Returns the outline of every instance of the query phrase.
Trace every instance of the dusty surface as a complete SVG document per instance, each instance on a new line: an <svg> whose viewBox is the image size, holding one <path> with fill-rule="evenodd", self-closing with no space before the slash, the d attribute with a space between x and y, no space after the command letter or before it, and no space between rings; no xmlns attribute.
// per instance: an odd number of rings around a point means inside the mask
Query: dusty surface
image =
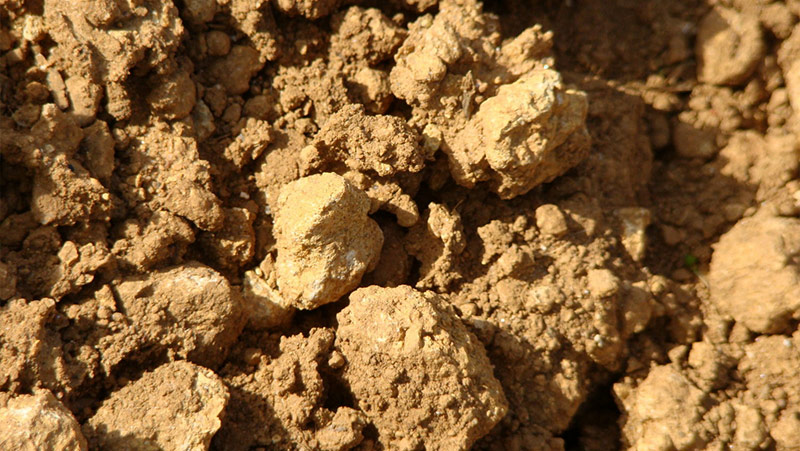
<svg viewBox="0 0 800 451"><path fill-rule="evenodd" d="M178 361L161 366L113 393L105 400L97 411L84 425L84 431L92 448L101 449L139 449L194 450L207 449L214 434L219 429L228 399L228 391L221 379L209 370L184 361Z"/></svg>
<svg viewBox="0 0 800 451"><path fill-rule="evenodd" d="M478 339L468 331L451 309L447 308L441 297L431 292L419 292L406 285L393 288L368 287L357 290L350 295L350 304L337 315L338 324L336 346L345 362L342 378L349 386L357 406L369 417L388 448L444 450L468 448L478 438L486 434L506 414L507 404L501 386L493 376L491 365Z"/></svg>
<svg viewBox="0 0 800 451"><path fill-rule="evenodd" d="M323 0L0 0L0 449L398 449L585 450L800 449L800 178L800 4L797 0L539 1L505 0L394 0L386 2Z"/></svg>

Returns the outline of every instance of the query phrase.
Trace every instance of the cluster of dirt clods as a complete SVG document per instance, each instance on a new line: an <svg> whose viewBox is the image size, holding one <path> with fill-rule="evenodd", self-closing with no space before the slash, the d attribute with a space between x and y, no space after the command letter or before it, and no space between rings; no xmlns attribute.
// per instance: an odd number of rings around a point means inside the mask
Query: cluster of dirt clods
<svg viewBox="0 0 800 451"><path fill-rule="evenodd" d="M797 0L565 1L394 0L387 2L328 0L0 0L0 449L285 449L360 450L547 449L800 449L800 330L800 4Z"/></svg>

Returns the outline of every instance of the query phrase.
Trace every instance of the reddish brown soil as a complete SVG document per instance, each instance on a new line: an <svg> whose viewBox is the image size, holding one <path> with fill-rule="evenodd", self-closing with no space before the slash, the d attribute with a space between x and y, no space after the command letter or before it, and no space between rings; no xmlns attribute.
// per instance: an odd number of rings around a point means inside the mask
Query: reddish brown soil
<svg viewBox="0 0 800 451"><path fill-rule="evenodd" d="M0 449L597 450L799 450L800 437L800 0L390 0L0 0Z"/></svg>

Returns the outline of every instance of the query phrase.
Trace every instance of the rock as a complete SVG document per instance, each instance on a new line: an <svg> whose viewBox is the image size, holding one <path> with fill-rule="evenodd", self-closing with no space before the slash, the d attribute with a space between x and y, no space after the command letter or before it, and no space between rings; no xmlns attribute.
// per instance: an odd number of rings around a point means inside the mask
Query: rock
<svg viewBox="0 0 800 451"><path fill-rule="evenodd" d="M431 292L420 292L408 286L385 288L373 286L356 290L350 297L350 304L337 314L338 326L336 344L346 361L343 376L353 394L357 407L365 412L377 429L384 447L395 449L418 449L437 450L468 449L476 440L489 432L506 414L507 403L499 382L494 378L491 365L480 342L464 325L442 298Z"/></svg>
<svg viewBox="0 0 800 451"><path fill-rule="evenodd" d="M536 218L536 223L539 230L543 235L559 238L563 237L569 230L565 216L558 206L551 204L545 204L538 207L535 212Z"/></svg>
<svg viewBox="0 0 800 451"><path fill-rule="evenodd" d="M598 298L604 298L615 295L619 291L621 282L617 276L611 271L607 269L592 269L587 274L587 280L588 288L592 295Z"/></svg>
<svg viewBox="0 0 800 451"><path fill-rule="evenodd" d="M686 377L671 366L657 366L651 370L647 378L636 387L628 392L619 384L615 385L615 394L623 412L621 420L623 444L631 449L676 449L681 450L692 449L703 444L698 434L697 426L705 412L702 403L705 398L705 393L692 384Z"/></svg>
<svg viewBox="0 0 800 451"><path fill-rule="evenodd" d="M739 13L731 9L720 7L716 7L709 12L699 24L695 51L698 62L697 71L700 82L722 85L738 85L743 84L756 68L763 57L766 49L757 16Z"/></svg>
<svg viewBox="0 0 800 451"><path fill-rule="evenodd" d="M41 390L32 395L20 395L10 399L6 402L0 402L0 449L25 451L46 450L73 451L87 451L87 442L83 435L79 424L72 415L53 395L50 391Z"/></svg>
<svg viewBox="0 0 800 451"><path fill-rule="evenodd" d="M281 295L288 304L303 309L312 309L337 300L358 285L362 276L377 264L383 240L382 233L376 222L367 216L370 206L369 198L341 176L331 173L324 173L299 179L284 186L277 201L274 229L277 253L276 264L277 283Z"/></svg>
<svg viewBox="0 0 800 451"><path fill-rule="evenodd" d="M66 89L68 93L73 114L79 125L83 127L92 123L96 116L102 97L102 88L95 83L81 76L72 76L65 80Z"/></svg>
<svg viewBox="0 0 800 451"><path fill-rule="evenodd" d="M708 280L711 286L711 301L723 312L729 315L752 331L760 333L777 333L783 331L793 319L800 319L800 266L796 259L800 249L800 220L793 218L775 217L763 212L751 217L743 219L721 237L715 247L710 266Z"/></svg>
<svg viewBox="0 0 800 451"><path fill-rule="evenodd" d="M106 122L101 120L97 120L89 126L84 129L84 137L82 143L86 153L86 165L93 177L104 183L109 183L115 165L114 158L114 140Z"/></svg>
<svg viewBox="0 0 800 451"><path fill-rule="evenodd" d="M549 69L532 71L515 82L500 87L496 95L483 102L475 115L446 150L448 154L452 176L456 182L467 187L473 187L477 182L488 181L491 189L504 199L509 199L525 193L538 185L552 180L576 165L588 155L590 140L585 122L588 106L586 95L579 91L564 87L559 73Z"/></svg>
<svg viewBox="0 0 800 451"><path fill-rule="evenodd" d="M198 263L188 263L183 265L152 272L147 275L127 278L112 287L121 311L126 314L136 333L144 342L174 350L178 356L205 366L213 367L224 360L229 347L233 344L244 326L245 320L238 291L232 288L226 278L215 271Z"/></svg>
<svg viewBox="0 0 800 451"><path fill-rule="evenodd" d="M341 3L341 0L276 0L274 6L280 11L291 16L301 15L307 19L315 20L328 15Z"/></svg>
<svg viewBox="0 0 800 451"><path fill-rule="evenodd" d="M90 444L96 449L150 450L155 449L170 451L187 450L194 451L207 450L214 435L220 427L228 397L228 391L221 379L208 369L183 361L176 361L161 366L112 394L83 427Z"/></svg>
<svg viewBox="0 0 800 451"><path fill-rule="evenodd" d="M248 321L248 328L259 330L279 327L288 324L291 320L295 311L294 307L287 305L275 287L271 287L268 281L258 276L256 271L245 271L242 286L243 299Z"/></svg>
<svg viewBox="0 0 800 451"><path fill-rule="evenodd" d="M638 207L628 207L617 209L615 212L622 225L622 243L628 253L634 261L640 262L644 259L647 247L647 237L646 232L648 227L651 223L651 213L649 209Z"/></svg>

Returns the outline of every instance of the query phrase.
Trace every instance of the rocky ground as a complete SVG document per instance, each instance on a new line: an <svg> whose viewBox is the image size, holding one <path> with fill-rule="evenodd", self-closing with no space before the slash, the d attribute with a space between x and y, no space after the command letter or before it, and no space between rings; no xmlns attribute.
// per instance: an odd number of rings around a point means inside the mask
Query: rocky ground
<svg viewBox="0 0 800 451"><path fill-rule="evenodd" d="M0 0L0 449L357 450L796 450L800 447L800 0L390 0Z"/></svg>

